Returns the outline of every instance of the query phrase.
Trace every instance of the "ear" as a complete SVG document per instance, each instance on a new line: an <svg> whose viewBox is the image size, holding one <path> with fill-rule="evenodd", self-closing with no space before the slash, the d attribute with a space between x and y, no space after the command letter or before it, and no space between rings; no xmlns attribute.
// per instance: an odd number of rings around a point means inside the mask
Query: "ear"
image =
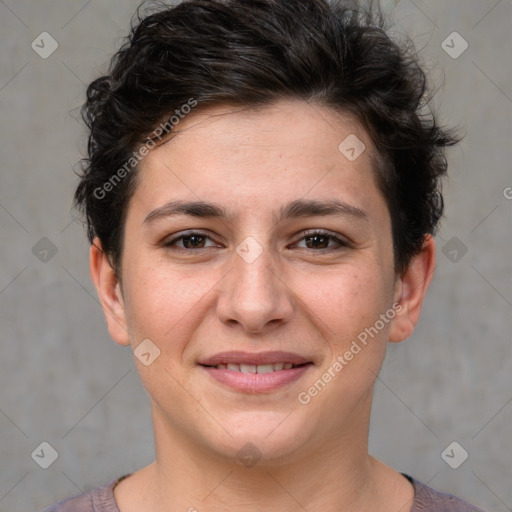
<svg viewBox="0 0 512 512"><path fill-rule="evenodd" d="M389 341L394 342L399 342L404 340L412 334L420 315L421 309L426 292L433 276L435 265L435 243L434 239L431 235L427 235L425 239L420 253L413 257L405 273L397 279L395 294L395 302L402 306L396 308L396 314L391 323L391 327L389 335Z"/></svg>
<svg viewBox="0 0 512 512"><path fill-rule="evenodd" d="M125 307L120 282L106 254L103 250L100 240L96 237L93 241L90 250L90 259L89 263L90 273L98 294L105 316L109 332L114 341L122 345L130 345L130 340L127 328Z"/></svg>

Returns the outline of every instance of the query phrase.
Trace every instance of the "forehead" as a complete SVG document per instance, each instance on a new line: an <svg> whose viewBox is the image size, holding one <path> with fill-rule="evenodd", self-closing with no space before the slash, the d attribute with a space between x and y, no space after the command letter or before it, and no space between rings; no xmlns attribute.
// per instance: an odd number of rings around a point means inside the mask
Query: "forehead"
<svg viewBox="0 0 512 512"><path fill-rule="evenodd" d="M210 200L226 205L226 210L234 215L237 209L248 211L251 206L273 210L274 217L280 205L305 197L318 200L347 199L361 207L375 201L377 192L373 167L374 150L369 136L353 116L299 100L288 100L257 109L228 106L212 106L191 112L174 127L172 138L151 151L141 163L138 172L139 182L133 200L145 211L175 199L185 199L189 201Z"/></svg>
<svg viewBox="0 0 512 512"><path fill-rule="evenodd" d="M362 153L367 159L375 152L368 135L355 116L347 112L339 112L325 106L300 100L289 99L277 101L272 104L258 107L241 107L225 105L206 106L185 116L173 127L171 139L164 144L177 145L200 143L216 153L228 149L233 156L246 155L263 150L271 152L269 156L275 156L276 152L283 156L290 152L296 153L301 150L302 156L317 157L324 157L344 155L349 161L355 160ZM354 153L347 151L354 148Z"/></svg>

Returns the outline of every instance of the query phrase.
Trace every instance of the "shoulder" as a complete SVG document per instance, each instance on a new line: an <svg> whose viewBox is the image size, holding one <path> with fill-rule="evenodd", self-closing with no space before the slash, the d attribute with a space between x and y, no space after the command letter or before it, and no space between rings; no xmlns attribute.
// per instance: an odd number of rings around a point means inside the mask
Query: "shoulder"
<svg viewBox="0 0 512 512"><path fill-rule="evenodd" d="M125 476L122 477L114 480L103 486L95 488L85 493L65 499L43 510L42 512L120 512L115 501L113 489L118 482L122 480Z"/></svg>
<svg viewBox="0 0 512 512"><path fill-rule="evenodd" d="M438 491L419 481L405 474L402 474L414 485L415 496L412 508L410 512L484 512L484 511L453 495Z"/></svg>

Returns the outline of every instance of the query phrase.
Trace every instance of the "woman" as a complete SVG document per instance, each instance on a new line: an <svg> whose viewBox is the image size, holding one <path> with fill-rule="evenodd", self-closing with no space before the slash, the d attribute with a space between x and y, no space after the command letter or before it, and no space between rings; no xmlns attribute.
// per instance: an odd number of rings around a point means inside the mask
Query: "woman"
<svg viewBox="0 0 512 512"><path fill-rule="evenodd" d="M90 84L83 114L90 130L89 155L74 199L86 215L91 246L90 269L113 340L132 347L139 374L151 400L156 460L145 468L47 509L51 511L141 512L186 511L457 511L478 509L453 496L437 492L412 477L393 470L368 454L368 430L374 384L389 342L401 342L413 333L435 266L435 230L443 209L439 180L446 173L445 148L457 139L422 113L425 77L413 54L394 43L372 17L323 0L229 0L189 0L140 19L124 47L114 57L110 73Z"/></svg>

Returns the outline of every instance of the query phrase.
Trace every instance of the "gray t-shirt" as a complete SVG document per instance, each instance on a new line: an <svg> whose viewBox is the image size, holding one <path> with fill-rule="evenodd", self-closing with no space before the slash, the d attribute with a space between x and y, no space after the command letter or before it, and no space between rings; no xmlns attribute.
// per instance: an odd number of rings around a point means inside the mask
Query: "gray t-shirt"
<svg viewBox="0 0 512 512"><path fill-rule="evenodd" d="M415 479L403 473L402 474L414 485L415 496L410 512L485 512L480 509L453 495L437 491ZM120 512L115 501L113 490L116 484L128 475L115 480L104 486L96 488L84 494L67 499L47 508L43 512Z"/></svg>

